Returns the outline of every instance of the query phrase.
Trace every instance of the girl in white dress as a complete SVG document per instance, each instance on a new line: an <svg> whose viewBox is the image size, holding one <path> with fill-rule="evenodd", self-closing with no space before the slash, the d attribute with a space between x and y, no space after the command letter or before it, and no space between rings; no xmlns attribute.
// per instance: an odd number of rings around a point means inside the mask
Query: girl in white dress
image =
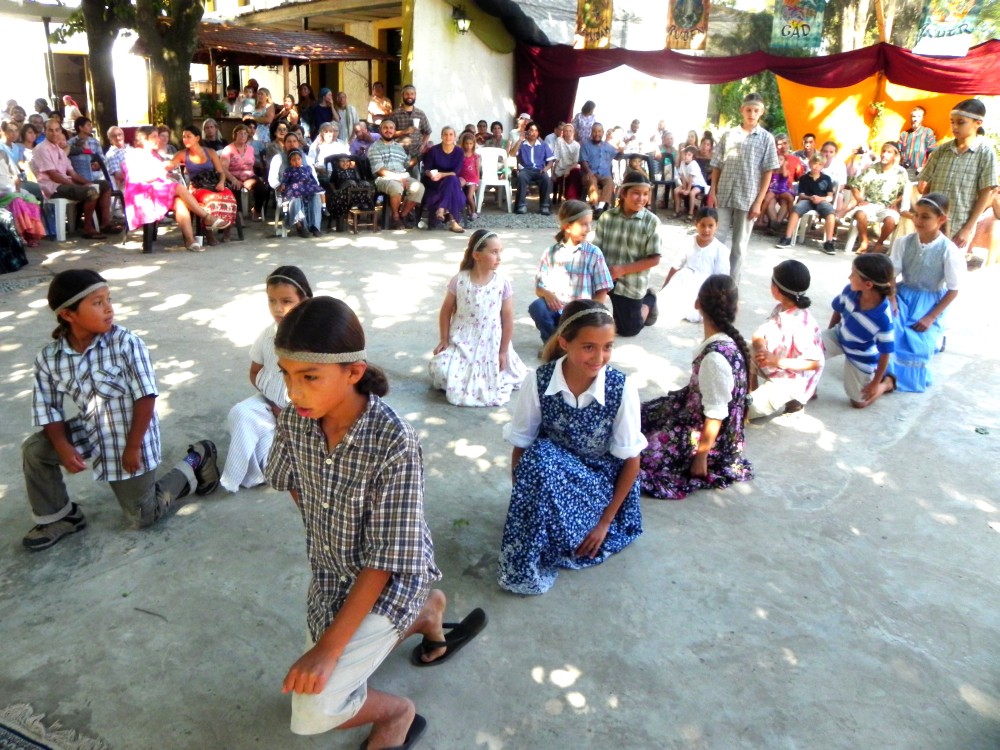
<svg viewBox="0 0 1000 750"><path fill-rule="evenodd" d="M673 320L683 318L689 322L698 323L702 321L701 313L694 307L701 285L710 275L721 274L728 275L730 271L730 249L715 237L718 224L717 210L703 205L697 212L694 217L696 234L690 247L679 254L672 264L657 300L661 318Z"/></svg>
<svg viewBox="0 0 1000 750"><path fill-rule="evenodd" d="M482 229L472 233L457 275L450 280L439 316L440 338L429 366L433 387L445 391L448 402L460 406L498 406L507 403L513 390L519 388L527 374L526 368L510 344L513 327L513 303L510 283L497 272L502 252L502 244L496 232Z"/></svg>
<svg viewBox="0 0 1000 750"><path fill-rule="evenodd" d="M302 301L313 296L311 288L303 272L297 266L280 266L266 278L266 291L269 310L274 322L261 332L251 350L250 381L258 393L232 406L228 416L228 425L231 436L230 446L221 480L222 487L231 492L236 492L242 487L253 487L265 483L264 469L273 441L277 417L288 401L283 377L278 366L274 345L274 339L278 325L285 316Z"/></svg>

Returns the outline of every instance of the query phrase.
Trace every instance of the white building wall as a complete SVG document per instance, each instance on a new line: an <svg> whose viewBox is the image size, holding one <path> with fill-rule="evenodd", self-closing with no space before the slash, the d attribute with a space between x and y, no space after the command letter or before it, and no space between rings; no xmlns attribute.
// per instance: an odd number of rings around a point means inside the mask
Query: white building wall
<svg viewBox="0 0 1000 750"><path fill-rule="evenodd" d="M16 69L8 68L0 81L0 98L5 102L13 97L29 112L33 112L33 103L36 98L47 97L48 87L45 62L46 44L43 23L4 18L5 47L9 59L18 61ZM136 41L135 35L127 36L120 35L114 47L113 53L119 123L123 125L143 124L147 122L148 102L146 66L143 59L128 52ZM62 44L52 44L53 53L89 54L86 34L77 34Z"/></svg>
<svg viewBox="0 0 1000 750"><path fill-rule="evenodd" d="M415 5L413 15L413 43L412 80L417 89L417 106L425 111L433 129L432 140L439 141L441 127L449 125L460 131L467 124L482 119L489 121L500 120L509 130L516 114L512 97L514 86L514 54L500 54L489 49L471 32L464 35L458 33L451 18L452 6L441 0L419 0Z"/></svg>

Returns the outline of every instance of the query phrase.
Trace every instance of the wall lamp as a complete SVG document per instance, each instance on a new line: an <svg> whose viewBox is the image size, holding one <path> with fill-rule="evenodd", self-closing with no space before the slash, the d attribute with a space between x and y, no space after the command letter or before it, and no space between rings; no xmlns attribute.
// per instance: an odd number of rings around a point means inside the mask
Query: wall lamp
<svg viewBox="0 0 1000 750"><path fill-rule="evenodd" d="M453 8L452 17L457 29L460 34L465 34L471 29L471 19L468 18L466 14L463 6L457 6Z"/></svg>

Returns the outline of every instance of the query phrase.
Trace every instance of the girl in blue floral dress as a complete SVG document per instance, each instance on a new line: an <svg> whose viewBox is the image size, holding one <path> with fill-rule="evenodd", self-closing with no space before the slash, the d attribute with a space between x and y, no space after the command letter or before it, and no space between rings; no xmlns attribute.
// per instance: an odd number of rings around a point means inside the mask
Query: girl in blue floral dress
<svg viewBox="0 0 1000 750"><path fill-rule="evenodd" d="M614 318L601 304L591 300L576 300L565 306L560 325L542 352L545 363L525 382L504 436L512 445L513 488L501 546L498 582L503 589L520 594L543 594L553 585L559 568L579 569L602 563L608 557L624 548L642 533L638 483L639 455L647 443L640 430L638 391L632 380L608 365L615 336Z"/></svg>
<svg viewBox="0 0 1000 750"><path fill-rule="evenodd" d="M743 457L744 421L747 407L749 350L745 341L734 325L738 300L737 286L729 275L709 276L699 290L696 307L702 313L705 338L694 357L689 385L641 405L642 430L649 444L641 456L640 480L643 491L658 498L679 499L700 488L725 488L733 482L750 480L753 475L751 463Z"/></svg>

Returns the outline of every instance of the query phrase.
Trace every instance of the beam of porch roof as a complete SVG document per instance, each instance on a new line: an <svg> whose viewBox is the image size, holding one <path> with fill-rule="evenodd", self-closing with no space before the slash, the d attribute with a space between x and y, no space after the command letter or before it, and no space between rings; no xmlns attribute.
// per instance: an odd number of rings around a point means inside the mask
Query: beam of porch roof
<svg viewBox="0 0 1000 750"><path fill-rule="evenodd" d="M291 3L275 8L240 15L231 21L236 24L258 26L318 16L350 18L374 16L379 17L391 17L402 14L402 0L385 0L381 2L364 2L364 0L311 0L307 2Z"/></svg>

